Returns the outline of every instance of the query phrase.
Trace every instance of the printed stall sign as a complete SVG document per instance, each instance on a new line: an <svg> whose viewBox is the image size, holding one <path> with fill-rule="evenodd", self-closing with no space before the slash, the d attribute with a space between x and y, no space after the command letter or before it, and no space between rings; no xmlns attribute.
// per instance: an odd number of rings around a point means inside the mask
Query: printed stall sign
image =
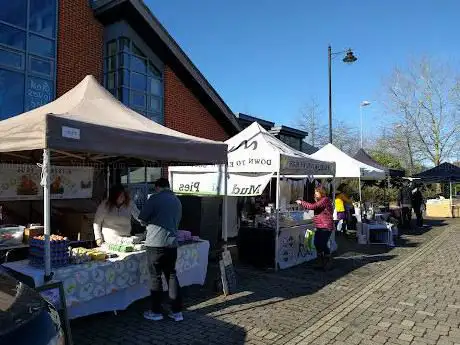
<svg viewBox="0 0 460 345"><path fill-rule="evenodd" d="M0 175L0 201L17 200L40 200L43 196L43 189L40 184L41 180L41 168L34 165L7 165L2 167ZM56 166L51 169L50 181L51 183L51 199L84 199L92 197L93 177L93 168L87 167L72 167Z"/></svg>
<svg viewBox="0 0 460 345"><path fill-rule="evenodd" d="M174 192L181 194L202 195L225 195L224 178L224 174L217 172L195 173L190 173L174 172L171 179ZM227 196L254 196L261 195L272 177L273 173L253 174L245 174L229 173L227 183Z"/></svg>

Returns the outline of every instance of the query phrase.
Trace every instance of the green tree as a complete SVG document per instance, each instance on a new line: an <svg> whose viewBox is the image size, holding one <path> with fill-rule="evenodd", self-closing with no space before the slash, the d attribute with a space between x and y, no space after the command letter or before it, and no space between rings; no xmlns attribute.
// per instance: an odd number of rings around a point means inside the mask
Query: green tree
<svg viewBox="0 0 460 345"><path fill-rule="evenodd" d="M403 169L403 167L399 159L395 156L389 152L387 152L382 149L374 149L369 152L369 153L372 158L381 165L388 168L397 169Z"/></svg>

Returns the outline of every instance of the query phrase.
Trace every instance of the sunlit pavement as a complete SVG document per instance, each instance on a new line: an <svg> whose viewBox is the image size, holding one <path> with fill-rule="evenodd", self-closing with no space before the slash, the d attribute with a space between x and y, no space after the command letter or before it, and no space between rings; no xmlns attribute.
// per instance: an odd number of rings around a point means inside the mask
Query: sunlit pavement
<svg viewBox="0 0 460 345"><path fill-rule="evenodd" d="M340 248L332 270L326 273L314 270L311 263L277 273L246 268L237 268L240 292L226 298L212 291L215 272L211 266L209 272L209 284L204 288L186 289L187 310L184 323L175 323L171 321L153 322L142 319L142 312L148 305L148 301L141 301L115 316L111 312L70 322L75 345L94 344L172 344L176 345L187 344L201 345L208 344L369 344L460 344L460 220L455 220L429 221L430 227L403 236L396 248L390 249L383 246L359 246L353 240L339 239Z"/></svg>

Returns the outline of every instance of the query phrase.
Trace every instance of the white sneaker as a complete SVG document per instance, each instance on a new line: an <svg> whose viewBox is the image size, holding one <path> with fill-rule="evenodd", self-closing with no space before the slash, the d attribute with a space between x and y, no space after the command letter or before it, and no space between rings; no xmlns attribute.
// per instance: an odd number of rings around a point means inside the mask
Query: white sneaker
<svg viewBox="0 0 460 345"><path fill-rule="evenodd" d="M179 322L184 320L184 318L182 312L178 312L180 313L171 313L168 315L169 317L170 318L176 322Z"/></svg>
<svg viewBox="0 0 460 345"><path fill-rule="evenodd" d="M164 318L162 314L158 314L151 311L147 311L145 312L144 313L144 318L149 320L156 321L160 321L164 319Z"/></svg>

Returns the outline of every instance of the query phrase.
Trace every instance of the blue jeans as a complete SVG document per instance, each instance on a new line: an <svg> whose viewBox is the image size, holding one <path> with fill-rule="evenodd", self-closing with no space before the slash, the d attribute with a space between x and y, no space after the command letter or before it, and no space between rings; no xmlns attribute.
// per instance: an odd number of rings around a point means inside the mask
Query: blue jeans
<svg viewBox="0 0 460 345"><path fill-rule="evenodd" d="M328 246L328 242L330 238L332 231L327 229L323 229L317 228L315 234L314 239L314 243L317 253L320 254L328 255L330 254L330 250Z"/></svg>

